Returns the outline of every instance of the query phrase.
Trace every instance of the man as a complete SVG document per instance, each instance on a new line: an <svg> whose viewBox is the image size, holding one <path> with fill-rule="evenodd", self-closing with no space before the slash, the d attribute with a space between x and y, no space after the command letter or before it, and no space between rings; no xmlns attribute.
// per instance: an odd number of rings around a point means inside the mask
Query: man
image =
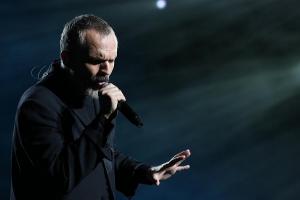
<svg viewBox="0 0 300 200"><path fill-rule="evenodd" d="M66 24L62 33L60 43L61 51L60 60L53 63L51 69L40 81L31 87L23 94L17 109L12 148L12 199L49 200L63 199L82 200L114 200L116 189L128 197L133 196L139 183L159 185L160 181L167 179L180 170L188 169L189 165L179 166L190 154L189 150L183 151L173 157L170 161L158 166L152 167L137 161L117 151L113 145L114 125L117 114L117 105L119 101L125 100L125 96L119 88L113 84L108 82L114 67L114 63L117 56L118 41L112 28L102 19L93 15L83 15L76 17Z"/></svg>

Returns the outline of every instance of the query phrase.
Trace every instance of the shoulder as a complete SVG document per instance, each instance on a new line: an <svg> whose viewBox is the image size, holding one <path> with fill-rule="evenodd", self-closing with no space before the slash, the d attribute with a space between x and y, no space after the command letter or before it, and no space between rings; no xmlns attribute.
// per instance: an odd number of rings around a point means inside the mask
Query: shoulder
<svg viewBox="0 0 300 200"><path fill-rule="evenodd" d="M42 107L47 108L47 110L55 111L59 111L60 109L63 105L59 98L50 90L46 87L42 85L36 84L26 90L21 97L19 102L18 105L18 110L22 109L23 107L27 105L34 110L34 107Z"/></svg>

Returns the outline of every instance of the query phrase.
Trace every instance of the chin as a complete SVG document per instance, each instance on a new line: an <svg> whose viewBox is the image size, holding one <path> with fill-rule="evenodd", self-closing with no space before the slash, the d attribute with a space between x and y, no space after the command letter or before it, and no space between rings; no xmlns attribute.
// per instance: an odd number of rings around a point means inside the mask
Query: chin
<svg viewBox="0 0 300 200"><path fill-rule="evenodd" d="M94 98L98 98L98 90L93 88L88 88L85 93L87 94L85 95L88 95Z"/></svg>

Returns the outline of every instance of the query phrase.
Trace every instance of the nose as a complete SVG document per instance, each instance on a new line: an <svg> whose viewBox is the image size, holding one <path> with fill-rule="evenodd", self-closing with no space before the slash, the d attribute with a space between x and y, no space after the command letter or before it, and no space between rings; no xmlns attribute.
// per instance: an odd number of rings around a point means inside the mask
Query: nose
<svg viewBox="0 0 300 200"><path fill-rule="evenodd" d="M109 66L109 61L104 61L100 63L99 71L104 74L109 74L109 73L110 69L109 71L110 64Z"/></svg>

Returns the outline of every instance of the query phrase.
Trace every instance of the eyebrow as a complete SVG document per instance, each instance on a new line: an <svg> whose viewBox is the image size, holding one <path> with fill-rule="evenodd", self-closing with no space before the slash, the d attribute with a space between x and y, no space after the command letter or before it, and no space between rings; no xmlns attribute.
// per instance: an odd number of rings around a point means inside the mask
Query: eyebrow
<svg viewBox="0 0 300 200"><path fill-rule="evenodd" d="M92 53L87 55L88 57L88 59L99 60L115 60L117 58L117 54L116 54L112 57L105 57L105 53L104 53L100 51L96 52L98 53L94 52Z"/></svg>
<svg viewBox="0 0 300 200"><path fill-rule="evenodd" d="M89 54L88 59L95 61L102 61L111 60L115 60L116 58L117 57L111 58L106 59L105 57L100 57L90 56Z"/></svg>

